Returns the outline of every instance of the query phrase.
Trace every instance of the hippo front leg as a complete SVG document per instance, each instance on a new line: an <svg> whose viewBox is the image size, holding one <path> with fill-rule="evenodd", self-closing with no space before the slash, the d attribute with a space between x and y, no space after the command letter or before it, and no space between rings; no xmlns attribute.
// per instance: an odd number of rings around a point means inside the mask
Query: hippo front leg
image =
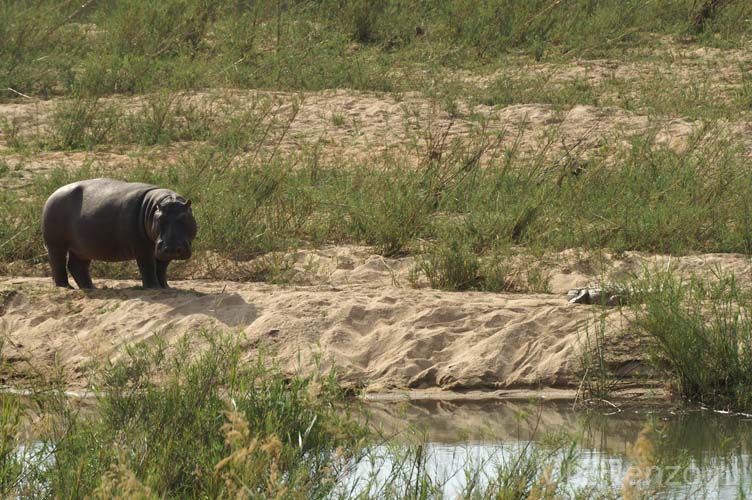
<svg viewBox="0 0 752 500"><path fill-rule="evenodd" d="M167 281L166 274L167 268L170 262L171 261L166 261L156 260L156 271L157 277L159 284L162 288L169 288Z"/></svg>
<svg viewBox="0 0 752 500"><path fill-rule="evenodd" d="M143 286L145 288L161 288L157 273L157 264L154 256L147 257L140 257L136 259L141 274Z"/></svg>

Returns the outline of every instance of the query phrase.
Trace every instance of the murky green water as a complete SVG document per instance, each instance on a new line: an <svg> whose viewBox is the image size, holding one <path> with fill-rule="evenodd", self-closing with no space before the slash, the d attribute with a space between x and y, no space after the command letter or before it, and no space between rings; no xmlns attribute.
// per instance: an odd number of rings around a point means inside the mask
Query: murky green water
<svg viewBox="0 0 752 500"><path fill-rule="evenodd" d="M405 403L368 403L375 427L384 435L384 445L374 447L374 458L364 461L350 478L348 486L355 489L369 477L387 478L392 473L393 443L425 442L426 467L435 482L441 485L448 498L453 498L466 484L465 472L468 468L481 469L486 477L493 477L498 466L515 458L524 446L550 447L574 439L577 443L577 467L568 483L572 490L589 486L620 493L625 475L636 464L632 450L642 432L643 437L639 447L649 466L648 473L653 485L663 484L661 498L737 498L752 493L752 461L749 456L752 445L752 420L749 416L721 414L704 410L679 410L636 407L619 411L609 407L574 411L572 405L500 402L453 402L425 401ZM649 457L644 456L647 446Z"/></svg>

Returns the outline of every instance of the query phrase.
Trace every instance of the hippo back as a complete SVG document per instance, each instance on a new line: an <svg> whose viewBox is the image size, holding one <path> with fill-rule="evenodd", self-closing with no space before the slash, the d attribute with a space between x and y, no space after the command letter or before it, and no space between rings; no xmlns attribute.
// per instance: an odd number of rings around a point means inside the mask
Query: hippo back
<svg viewBox="0 0 752 500"><path fill-rule="evenodd" d="M153 185L141 183L131 183L110 179L92 179L77 182L63 186L50 196L43 210L42 227L45 244L50 247L66 248L83 260L123 261L135 258L147 251L151 244L144 228L144 199L148 193L159 188Z"/></svg>

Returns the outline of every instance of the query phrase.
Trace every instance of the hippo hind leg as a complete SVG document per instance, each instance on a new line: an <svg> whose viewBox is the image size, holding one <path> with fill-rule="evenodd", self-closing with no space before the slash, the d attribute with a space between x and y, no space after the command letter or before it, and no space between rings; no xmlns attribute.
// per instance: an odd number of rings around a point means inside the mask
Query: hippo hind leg
<svg viewBox="0 0 752 500"><path fill-rule="evenodd" d="M170 261L164 261L156 260L156 269L157 277L160 287L165 288L169 288L166 277L166 271Z"/></svg>
<svg viewBox="0 0 752 500"><path fill-rule="evenodd" d="M67 250L63 250L48 248L48 252L49 262L51 267L52 275L55 286L67 288L72 288L69 283L66 267Z"/></svg>
<svg viewBox="0 0 752 500"><path fill-rule="evenodd" d="M81 259L70 252L68 260L68 269L73 277L80 289L90 289L94 288L90 275L89 270L90 261Z"/></svg>

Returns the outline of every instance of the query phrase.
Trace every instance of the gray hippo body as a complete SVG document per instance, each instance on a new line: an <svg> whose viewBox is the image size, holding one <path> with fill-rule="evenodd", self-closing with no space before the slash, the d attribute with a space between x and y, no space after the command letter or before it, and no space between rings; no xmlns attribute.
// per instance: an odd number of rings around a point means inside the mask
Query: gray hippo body
<svg viewBox="0 0 752 500"><path fill-rule="evenodd" d="M191 209L191 203L173 191L142 183L131 183L109 179L92 179L65 185L54 192L45 203L42 218L42 230L55 285L70 288L65 265L80 288L93 288L88 266L92 260L111 261L137 260L144 288L167 288L166 269L171 260L184 260L191 256L191 247L197 228Z"/></svg>

